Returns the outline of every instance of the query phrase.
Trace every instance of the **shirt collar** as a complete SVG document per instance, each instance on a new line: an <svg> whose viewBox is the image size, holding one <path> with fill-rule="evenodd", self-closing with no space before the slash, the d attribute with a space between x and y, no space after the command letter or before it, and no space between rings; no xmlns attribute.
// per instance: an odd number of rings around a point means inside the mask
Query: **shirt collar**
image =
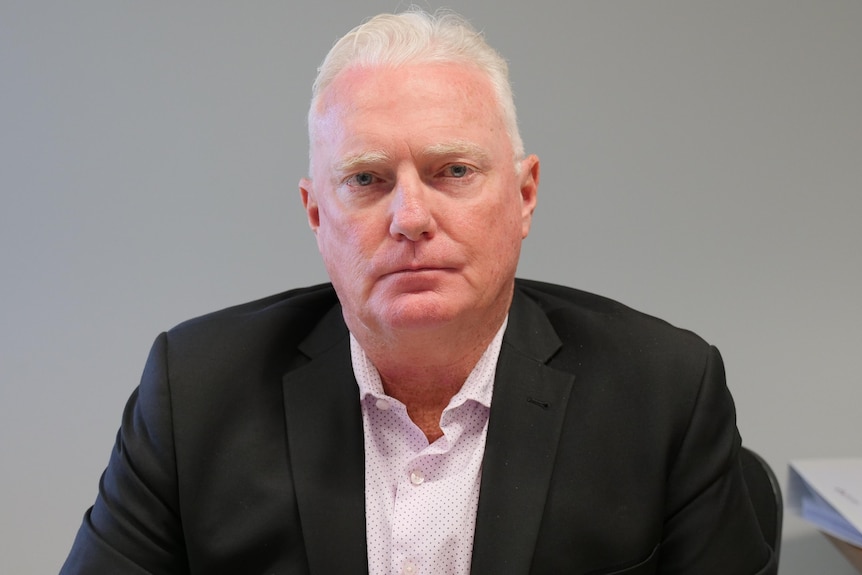
<svg viewBox="0 0 862 575"><path fill-rule="evenodd" d="M490 407L497 364L504 334L508 321L508 314L498 331L476 364L461 388L453 397L447 409L456 407L470 400L478 402L486 407ZM350 337L351 358L354 375L359 388L361 401L370 395L375 398L394 400L385 394L379 374L357 340L351 332Z"/></svg>

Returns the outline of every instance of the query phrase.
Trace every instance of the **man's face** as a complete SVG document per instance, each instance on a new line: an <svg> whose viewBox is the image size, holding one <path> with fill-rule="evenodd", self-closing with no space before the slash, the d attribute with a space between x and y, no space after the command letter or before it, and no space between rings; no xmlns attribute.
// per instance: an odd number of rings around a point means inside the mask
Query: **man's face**
<svg viewBox="0 0 862 575"><path fill-rule="evenodd" d="M509 306L521 242L529 231L538 181L538 159L533 155L515 164L512 147L488 79L468 65L431 63L396 68L355 68L342 71L321 96L313 131L311 179L303 179L300 184L303 201L323 259L343 307L346 322L352 331L366 329L376 333L443 327L452 323L501 320Z"/></svg>

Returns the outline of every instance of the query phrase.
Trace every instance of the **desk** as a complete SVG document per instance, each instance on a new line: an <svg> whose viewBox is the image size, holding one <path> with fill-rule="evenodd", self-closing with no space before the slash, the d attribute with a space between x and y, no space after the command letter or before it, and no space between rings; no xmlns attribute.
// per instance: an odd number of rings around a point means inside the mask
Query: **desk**
<svg viewBox="0 0 862 575"><path fill-rule="evenodd" d="M859 572L862 573L862 548L855 546L824 533L824 534L832 543Z"/></svg>

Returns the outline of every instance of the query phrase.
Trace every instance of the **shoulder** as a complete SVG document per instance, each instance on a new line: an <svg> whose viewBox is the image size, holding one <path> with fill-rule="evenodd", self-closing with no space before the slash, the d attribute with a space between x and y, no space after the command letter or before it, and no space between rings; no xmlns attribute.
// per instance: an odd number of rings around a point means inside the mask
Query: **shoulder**
<svg viewBox="0 0 862 575"><path fill-rule="evenodd" d="M516 279L516 292L535 303L549 319L561 338L565 340L566 336L622 339L633 343L639 339L660 339L669 338L678 344L705 345L704 341L691 331L674 326L666 321L635 309L609 298L565 286L531 280Z"/></svg>
<svg viewBox="0 0 862 575"><path fill-rule="evenodd" d="M328 324L331 337L338 337L342 328L346 336L346 328L340 320L340 307L334 290L328 283L288 291L220 310L188 320L167 331L164 337L174 367L207 365L207 371L224 369L232 371L239 362L275 362L285 368L297 353L301 343L328 317L332 319Z"/></svg>
<svg viewBox="0 0 862 575"><path fill-rule="evenodd" d="M339 302L332 286L329 283L295 289L226 308L185 321L168 331L169 336L178 338L199 337L209 338L234 332L240 337L248 332L276 330L288 326L295 331L303 325L308 325L309 329Z"/></svg>
<svg viewBox="0 0 862 575"><path fill-rule="evenodd" d="M634 309L612 299L564 286L528 280L516 281L516 299L527 300L533 308L538 307L549 322L562 344L552 363L565 370L582 370L589 366L633 375L686 373L695 377L701 374L715 350L697 334L675 326L661 319Z"/></svg>
<svg viewBox="0 0 862 575"><path fill-rule="evenodd" d="M734 426L733 405L726 387L723 363L717 349L692 332L604 297L561 286L530 281L518 281L518 297L528 301L534 312L545 317L560 341L559 347L547 363L548 367L570 374L576 383L573 390L577 398L571 405L577 413L575 419L590 427L626 437L619 449L626 449L626 442L648 449L651 443L663 443L671 452L679 446L699 406L710 406L704 412L709 423ZM621 433L623 429L633 430L633 437ZM649 428L652 434L643 434Z"/></svg>
<svg viewBox="0 0 862 575"><path fill-rule="evenodd" d="M248 302L232 306L184 321L170 331L177 333L211 328L223 324L247 324L264 323L297 317L306 317L323 314L338 302L333 287L328 283L294 289Z"/></svg>
<svg viewBox="0 0 862 575"><path fill-rule="evenodd" d="M214 441L213 430L219 428L226 438L249 421L280 421L283 406L282 379L285 374L310 362L304 347L312 332L331 345L346 338L347 331L342 320L337 298L329 283L290 291L216 311L181 323L158 337L150 353L139 388L139 395L161 398L161 406L169 405L169 413L183 427L173 431L189 445L200 445Z"/></svg>

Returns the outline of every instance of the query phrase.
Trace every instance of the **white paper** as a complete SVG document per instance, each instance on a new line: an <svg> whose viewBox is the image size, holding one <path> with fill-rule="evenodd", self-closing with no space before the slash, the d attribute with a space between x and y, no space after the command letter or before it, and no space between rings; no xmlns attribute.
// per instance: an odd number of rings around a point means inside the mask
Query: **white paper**
<svg viewBox="0 0 862 575"><path fill-rule="evenodd" d="M788 505L805 519L832 536L862 548L862 458L842 458L840 459L809 459L790 461L788 493Z"/></svg>

